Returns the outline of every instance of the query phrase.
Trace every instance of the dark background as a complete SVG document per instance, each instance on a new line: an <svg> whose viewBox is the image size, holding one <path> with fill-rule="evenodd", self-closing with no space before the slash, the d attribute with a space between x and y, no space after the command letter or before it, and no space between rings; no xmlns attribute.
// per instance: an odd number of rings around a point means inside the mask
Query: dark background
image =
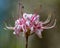
<svg viewBox="0 0 60 48"><path fill-rule="evenodd" d="M48 15L49 9L51 11L53 15L52 14L52 19L54 16L57 20L57 23L55 27L52 29L48 30L44 30L42 33L43 38L42 39L38 38L39 37L35 35L35 34L29 37L29 46L27 47L32 48L60 48L60 0L21 0L21 1L25 8L24 7L24 12L31 13L33 13L36 8L40 16L40 20L44 21L47 17ZM12 25L10 26L14 26L14 18L18 17L17 16L17 9L18 11L17 6L18 5L17 0L0 0L0 48L25 48L25 39L22 35L22 33L18 39L14 34L13 36L13 31L9 30L5 30L3 29L5 26L5 22L8 26ZM38 7L41 5L42 5L42 8Z"/></svg>

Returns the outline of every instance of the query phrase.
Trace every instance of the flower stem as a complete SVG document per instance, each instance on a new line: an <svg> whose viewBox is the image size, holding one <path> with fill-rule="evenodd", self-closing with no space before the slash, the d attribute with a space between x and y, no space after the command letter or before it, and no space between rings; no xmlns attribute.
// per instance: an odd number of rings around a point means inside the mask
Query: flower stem
<svg viewBox="0 0 60 48"><path fill-rule="evenodd" d="M28 48L28 36L26 36L26 48Z"/></svg>

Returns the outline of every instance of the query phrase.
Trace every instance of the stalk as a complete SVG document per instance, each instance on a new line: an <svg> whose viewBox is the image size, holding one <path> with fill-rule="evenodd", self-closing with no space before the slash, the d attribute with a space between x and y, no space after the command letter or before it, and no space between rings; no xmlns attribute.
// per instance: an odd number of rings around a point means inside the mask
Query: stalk
<svg viewBox="0 0 60 48"><path fill-rule="evenodd" d="M26 48L28 48L28 36L26 36Z"/></svg>

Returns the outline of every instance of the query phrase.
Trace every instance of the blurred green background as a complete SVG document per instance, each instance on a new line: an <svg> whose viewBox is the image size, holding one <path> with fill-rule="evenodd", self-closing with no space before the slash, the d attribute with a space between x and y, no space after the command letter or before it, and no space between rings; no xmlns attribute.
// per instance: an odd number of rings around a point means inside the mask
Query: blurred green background
<svg viewBox="0 0 60 48"><path fill-rule="evenodd" d="M37 9L37 10L41 18L39 19L43 21L47 18L47 15L49 11L49 10L53 13L52 17L55 17L57 19L57 23L55 28L48 30L44 30L42 33L43 38L42 39L38 38L39 37L35 35L35 34L29 37L29 46L27 47L32 48L60 48L60 0L21 0L21 1L25 8L24 7L24 12L31 13L33 13L36 7ZM4 30L3 28L5 27L5 23L7 23L8 26L11 26L9 25L14 26L14 18L18 17L17 16L17 9L18 11L17 6L18 5L17 0L0 0L0 48L25 48L25 37L22 36L22 34L20 34L20 37L15 37L17 36L13 35L13 31L9 30ZM41 5L42 5L42 8L38 7Z"/></svg>

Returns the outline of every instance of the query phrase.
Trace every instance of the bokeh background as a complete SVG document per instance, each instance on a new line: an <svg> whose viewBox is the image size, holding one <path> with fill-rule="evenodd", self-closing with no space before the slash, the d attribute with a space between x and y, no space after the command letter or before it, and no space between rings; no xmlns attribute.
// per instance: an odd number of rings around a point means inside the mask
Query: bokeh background
<svg viewBox="0 0 60 48"><path fill-rule="evenodd" d="M20 0L24 6L24 12L31 13L33 13L36 8L40 16L40 20L44 21L47 17L48 15L49 9L51 11L53 15L51 16L54 17L57 19L57 23L55 27L55 28L48 30L44 30L42 33L43 38L42 39L38 38L39 37L35 35L35 34L29 37L29 44L28 48L60 48L60 0ZM14 26L14 20L16 19L13 19L17 17L17 12L18 8L17 10L18 6L17 7L18 3L17 0L0 0L0 48L25 48L25 37L22 36L22 34L20 34L20 37L15 37L17 36L13 35L13 31L9 30L4 30L3 28L5 27L5 23L9 26ZM42 5L42 8L40 8L40 5Z"/></svg>

